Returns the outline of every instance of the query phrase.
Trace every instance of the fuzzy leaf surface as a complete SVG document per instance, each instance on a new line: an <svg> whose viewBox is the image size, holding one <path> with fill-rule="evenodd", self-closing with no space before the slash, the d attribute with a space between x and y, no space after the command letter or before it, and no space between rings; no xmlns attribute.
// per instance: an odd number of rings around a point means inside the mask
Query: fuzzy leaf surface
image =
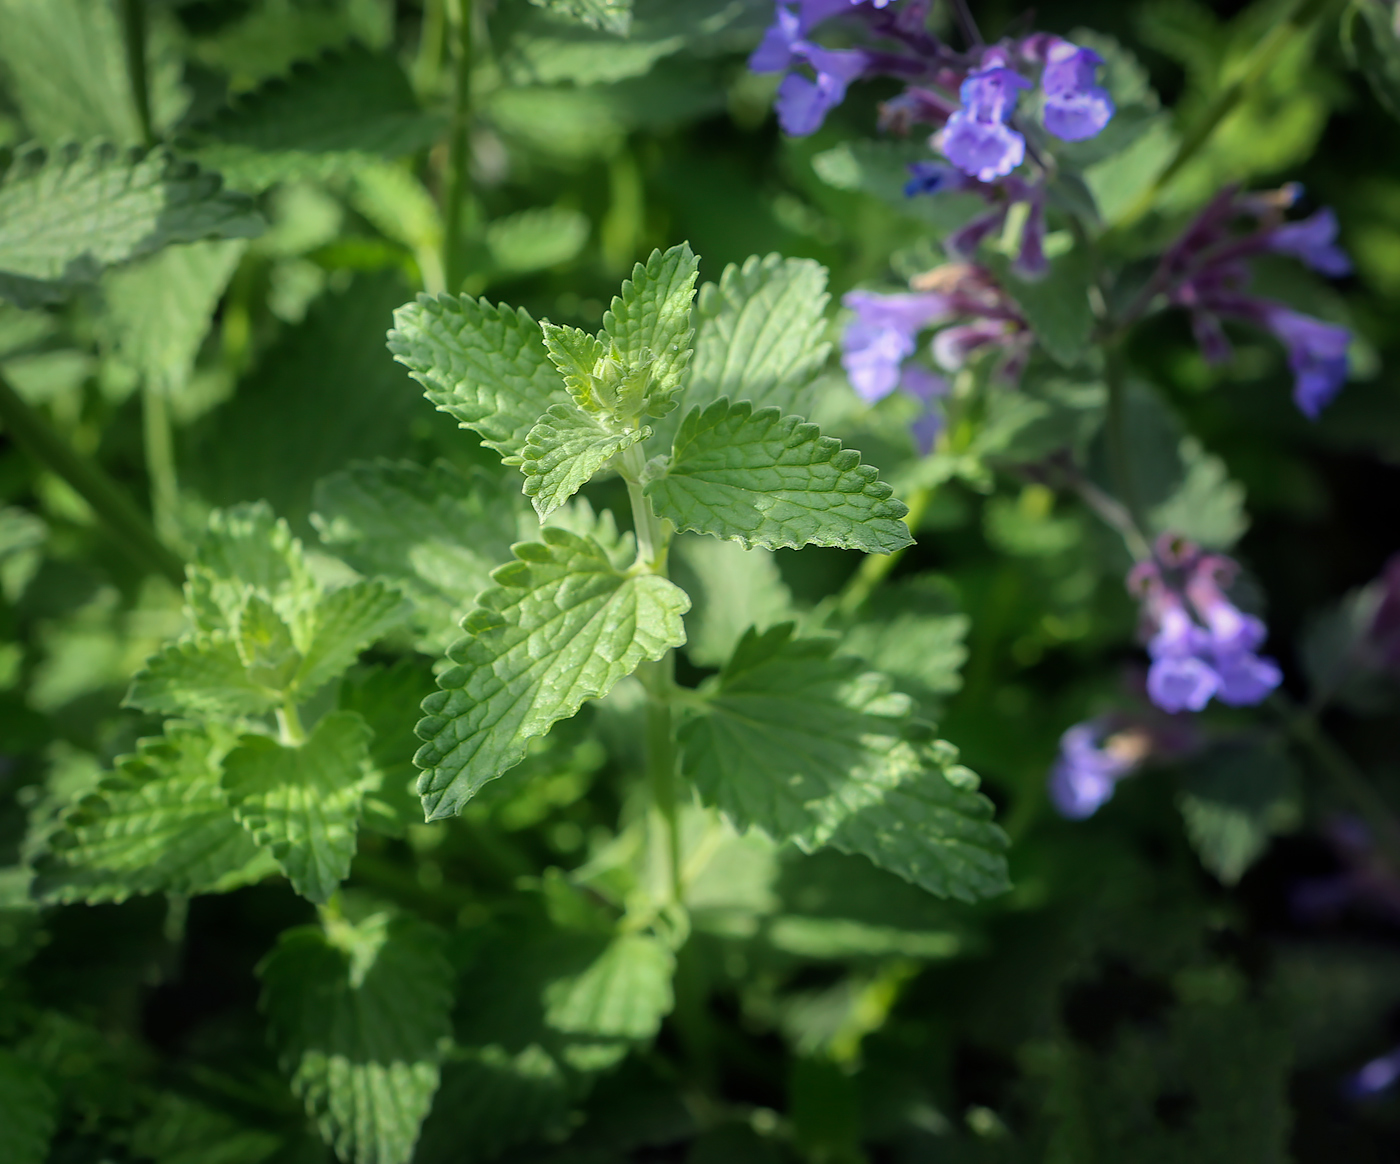
<svg viewBox="0 0 1400 1164"><path fill-rule="evenodd" d="M550 360L557 369L571 397L580 408L598 409L593 395L594 372L599 360L606 354L606 347L597 337L576 327L545 322L541 326L546 350Z"/></svg>
<svg viewBox="0 0 1400 1164"><path fill-rule="evenodd" d="M262 501L213 512L187 571L186 598L192 620L198 630L215 633L235 626L251 591L264 597L284 620L295 626L317 597L318 589L306 565L302 548L285 521L274 516L271 507Z"/></svg>
<svg viewBox="0 0 1400 1164"><path fill-rule="evenodd" d="M19 154L0 178L0 296L26 306L63 298L74 284L93 282L107 266L137 258L171 244L211 238L249 237L261 233L264 223L247 197L224 190L219 176L163 151L120 150L101 143L82 147L67 146L48 153L34 148Z"/></svg>
<svg viewBox="0 0 1400 1164"><path fill-rule="evenodd" d="M49 1157L49 1148L57 1123L57 1098L36 1067L7 1050L0 1049L0 1158L11 1164L42 1164Z"/></svg>
<svg viewBox="0 0 1400 1164"><path fill-rule="evenodd" d="M356 924L337 920L327 932L311 926L287 930L258 970L263 983L262 1005L284 1070L325 1140L347 1164L407 1164L438 1085L441 1048L450 1033L451 973L436 932L414 919L379 914Z"/></svg>
<svg viewBox="0 0 1400 1164"><path fill-rule="evenodd" d="M320 481L316 490L314 521L324 543L363 574L389 579L410 596L415 608L415 621L424 648L439 654L458 637L459 620L470 610L476 596L490 585L490 571L510 557L510 547L536 524L520 493L501 486L483 472L467 475L444 461L427 468L408 462L379 461L357 464Z"/></svg>
<svg viewBox="0 0 1400 1164"><path fill-rule="evenodd" d="M528 740L544 734L555 721L573 716L586 699L600 697L645 660L652 660L685 641L682 620L690 601L674 583L652 575L630 576L618 570L598 542L555 528L545 528L540 542L516 546L517 560L494 572L496 587L482 594L474 611L462 623L467 635L447 652L452 665L438 678L441 689L424 701L425 718L417 726L424 743L415 760L424 771L418 786L428 820L453 815L480 787L521 760Z"/></svg>
<svg viewBox="0 0 1400 1164"><path fill-rule="evenodd" d="M553 405L530 432L522 456L521 470L526 478L523 491L530 498L541 520L548 517L590 480L614 455L646 438L651 430L645 427L626 432L613 432L592 415L573 405Z"/></svg>
<svg viewBox="0 0 1400 1164"><path fill-rule="evenodd" d="M632 18L632 0L531 0L534 4L558 15L586 24L590 27L625 37L630 30Z"/></svg>
<svg viewBox="0 0 1400 1164"><path fill-rule="evenodd" d="M623 359L634 364L650 359L650 392L665 396L676 389L691 355L693 335L691 312L699 261L686 243L662 252L655 250L645 264L636 263L631 279L625 281L603 318L604 332L612 339Z"/></svg>
<svg viewBox="0 0 1400 1164"><path fill-rule="evenodd" d="M235 817L262 847L269 851L298 893L317 903L324 903L348 874L354 854L369 756L370 728L355 712L341 711L324 716L303 744L288 747L264 736L246 735L224 761L222 783Z"/></svg>
<svg viewBox="0 0 1400 1164"><path fill-rule="evenodd" d="M227 634L220 632L168 645L149 658L134 679L125 700L126 705L159 715L207 717L257 716L268 711L278 702L276 692L254 681L250 676L234 640Z"/></svg>
<svg viewBox="0 0 1400 1164"><path fill-rule="evenodd" d="M198 160L224 174L232 186L257 192L279 181L321 178L351 170L373 157L397 157L430 145L442 131L442 120L421 109L402 67L391 57L352 42L344 48L294 65L288 76L271 79L191 130L191 145Z"/></svg>
<svg viewBox="0 0 1400 1164"><path fill-rule="evenodd" d="M827 273L823 266L810 259L785 259L777 255L752 256L741 266L729 264L717 284L707 284L699 291L695 351L686 398L702 405L720 396L749 401L757 408L776 406L784 414L807 414L810 403L804 390L822 368L830 352L830 343L824 341Z"/></svg>
<svg viewBox="0 0 1400 1164"><path fill-rule="evenodd" d="M710 711L684 725L681 732L683 769L707 801L721 809L741 828L757 826L777 840L791 840L806 852L826 845L858 854L935 894L971 901L1006 889L1005 836L991 820L993 806L976 791L972 773L946 767L946 745L934 749L911 738L908 698L890 691L887 679L864 671L859 661L836 657L832 640L794 640L790 622L760 635L749 631L722 673L710 700Z"/></svg>
<svg viewBox="0 0 1400 1164"><path fill-rule="evenodd" d="M567 400L554 365L550 362L539 325L525 312L466 297L420 295L415 303L405 305L395 312L395 327L389 332L389 349L424 387L426 397L437 407L480 435L483 443L504 455L519 453L531 428L552 404Z"/></svg>
<svg viewBox="0 0 1400 1164"><path fill-rule="evenodd" d="M887 553L913 543L903 518L907 510L871 466L862 465L858 451L843 449L839 440L822 436L817 426L769 407L754 413L751 404L720 399L704 409L694 408L680 425L669 472L646 487L657 512L683 530L692 530L771 549L812 544Z"/></svg>
<svg viewBox="0 0 1400 1164"><path fill-rule="evenodd" d="M42 900L54 902L121 901L132 895L162 892L188 894L222 892L263 879L277 867L235 820L220 789L218 761L225 748L205 730L188 724L170 723L164 736L140 741L137 753L120 759L114 772L103 778L97 789L67 810L37 864L33 892Z"/></svg>

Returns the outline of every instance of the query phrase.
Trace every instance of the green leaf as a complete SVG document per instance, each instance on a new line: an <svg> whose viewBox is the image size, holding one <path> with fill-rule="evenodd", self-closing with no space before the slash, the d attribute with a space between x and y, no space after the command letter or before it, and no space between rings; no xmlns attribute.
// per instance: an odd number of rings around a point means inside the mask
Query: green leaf
<svg viewBox="0 0 1400 1164"><path fill-rule="evenodd" d="M530 432L522 455L521 470L526 478L523 491L531 500L541 520L547 518L595 475L612 457L649 436L652 430L645 426L625 432L613 432L595 417L572 405L560 404L551 407Z"/></svg>
<svg viewBox="0 0 1400 1164"><path fill-rule="evenodd" d="M365 781L366 798L362 826L392 836L402 836L407 825L422 823L422 805L416 793L417 770L411 759L419 743L415 731L422 700L436 688L431 672L421 658L409 657L401 659L391 667L358 668L340 685L338 708L359 714L373 732L368 754L372 771Z"/></svg>
<svg viewBox="0 0 1400 1164"><path fill-rule="evenodd" d="M1247 529L1249 524L1244 487L1229 477L1224 460L1207 452L1196 438L1188 436L1182 438L1179 447L1181 478L1174 492L1150 511L1149 524L1156 532L1174 531L1208 548L1227 549L1234 545Z"/></svg>
<svg viewBox="0 0 1400 1164"><path fill-rule="evenodd" d="M613 938L598 958L577 974L557 978L544 989L545 1021L549 1027L566 1034L597 1036L638 1041L654 1038L673 1005L672 980L676 968L673 953L654 936L637 933L624 933Z"/></svg>
<svg viewBox="0 0 1400 1164"><path fill-rule="evenodd" d="M769 408L754 412L750 403L720 399L704 409L694 408L680 425L668 473L645 488L657 512L683 530L693 530L772 549L813 544L888 553L913 543L903 519L907 509L854 450L843 449L838 439L823 437L817 426Z"/></svg>
<svg viewBox="0 0 1400 1164"><path fill-rule="evenodd" d="M559 266L577 257L586 245L590 231L590 221L586 215L571 208L559 206L527 209L494 220L486 226L484 241L495 272L501 276L513 277Z"/></svg>
<svg viewBox="0 0 1400 1164"><path fill-rule="evenodd" d="M516 560L494 572L495 589L486 591L462 626L468 634L447 653L453 665L439 676L440 690L423 702L426 715L417 728L425 742L414 761L425 770L418 784L428 820L453 815L480 787L521 760L528 740L544 734L555 721L574 715L585 699L601 697L644 660L652 660L685 641L681 618L690 602L676 585L653 575L629 576L616 568L598 543L553 527L542 530L543 542L516 546Z"/></svg>
<svg viewBox="0 0 1400 1164"><path fill-rule="evenodd" d="M948 588L937 586L937 580L926 577L883 587L860 619L847 626L841 639L841 651L863 658L871 667L892 677L906 689L918 695L945 696L962 688L961 669L969 654L964 643L971 623L967 615L958 612Z"/></svg>
<svg viewBox="0 0 1400 1164"><path fill-rule="evenodd" d="M264 736L246 735L223 763L223 786L235 817L276 861L298 893L317 903L325 903L348 874L355 850L372 731L355 712L339 711L325 715L302 745L286 746Z"/></svg>
<svg viewBox="0 0 1400 1164"><path fill-rule="evenodd" d="M345 290L321 295L300 324L283 329L239 383L234 397L201 420L193 450L181 468L209 501L225 506L252 497L266 498L294 527L303 528L316 481L357 459L404 456L414 448L413 425L422 421L423 410L380 341L387 321L406 295L406 284L397 270L357 275Z"/></svg>
<svg viewBox="0 0 1400 1164"><path fill-rule="evenodd" d="M810 259L785 259L775 254L761 258L752 255L741 267L730 263L717 284L706 284L700 291L697 307L697 330L687 398L702 405L719 396L750 401L757 408L776 406L785 414L807 414L811 403L805 390L824 365L829 354L824 313L828 302L826 269Z"/></svg>
<svg viewBox="0 0 1400 1164"><path fill-rule="evenodd" d="M277 867L233 817L220 787L218 762L227 746L194 725L171 722L164 736L140 741L137 754L124 757L94 791L66 810L35 866L34 894L49 902L121 901L134 894L165 893L195 894L224 892L263 879Z"/></svg>
<svg viewBox="0 0 1400 1164"><path fill-rule="evenodd" d="M129 80L125 43L115 3L87 0L0 0L0 60L4 66L7 94L15 100L33 137L45 144L108 138L124 145L140 145L143 135ZM153 123L160 133L182 115L189 99L181 84L182 63L176 49L174 31L161 12L153 10L147 31L147 83Z"/></svg>
<svg viewBox="0 0 1400 1164"><path fill-rule="evenodd" d="M1393 8L1381 0L1351 0L1342 19L1342 44L1352 65L1362 72L1378 102L1394 117L1400 118L1400 31L1396 27Z"/></svg>
<svg viewBox="0 0 1400 1164"><path fill-rule="evenodd" d="M262 1006L283 1066L326 1142L349 1164L408 1164L422 1123L438 1086L442 1045L450 1034L451 976L437 933L416 920L377 914L357 924L333 921L326 932L310 926L287 930L258 970L263 982Z"/></svg>
<svg viewBox="0 0 1400 1164"><path fill-rule="evenodd" d="M309 62L298 62L287 77L273 78L189 130L189 148L202 163L222 172L232 186L257 192L281 180L321 178L353 171L371 158L407 155L432 144L443 130L442 118L426 113L417 103L407 76L394 58L354 42Z"/></svg>
<svg viewBox="0 0 1400 1164"><path fill-rule="evenodd" d="M395 326L387 338L391 352L425 388L425 395L439 410L451 414L462 426L478 432L484 444L504 455L519 453L530 430L551 405L567 399L556 370L548 356L540 327L527 312L465 297L419 295L417 301L395 311Z"/></svg>
<svg viewBox="0 0 1400 1164"><path fill-rule="evenodd" d="M534 4L566 18L579 21L591 27L625 37L630 29L632 17L632 0L531 0Z"/></svg>
<svg viewBox="0 0 1400 1164"><path fill-rule="evenodd" d="M424 648L438 654L458 637L457 628L476 596L490 585L490 571L510 556L510 546L537 525L519 492L507 489L481 471L468 476L444 461L427 468L407 462L360 463L322 480L317 486L313 519L325 544L363 574L388 578L410 595L416 608L415 620Z"/></svg>
<svg viewBox="0 0 1400 1164"><path fill-rule="evenodd" d="M49 153L33 148L18 155L0 177L0 295L24 306L63 298L75 284L94 282L105 267L143 256L171 244L210 238L248 237L260 233L264 224L247 198L221 189L221 178L164 151L122 150L100 143L83 147L68 146Z"/></svg>
<svg viewBox="0 0 1400 1164"><path fill-rule="evenodd" d="M578 407L597 412L601 403L595 396L595 385L600 362L608 350L600 339L580 329L565 325L556 325L546 321L541 326L546 350L550 359L563 379L564 385Z"/></svg>
<svg viewBox="0 0 1400 1164"><path fill-rule="evenodd" d="M309 632L302 647L303 660L292 681L297 698L308 698L328 682L338 677L354 663L361 652L408 618L409 608L401 592L378 581L361 581L329 593L318 602L309 619Z"/></svg>
<svg viewBox="0 0 1400 1164"><path fill-rule="evenodd" d="M663 253L655 249L645 264L637 263L603 318L603 326L622 359L631 366L649 365L649 395L662 399L676 390L692 353L691 305L694 298L699 261L687 244L680 244Z"/></svg>
<svg viewBox="0 0 1400 1164"><path fill-rule="evenodd" d="M294 624L303 610L313 604L319 592L307 568L301 545L284 520L275 517L268 503L260 501L213 512L188 569L186 598L196 630L216 633L236 626L250 590L266 598L282 618Z"/></svg>
<svg viewBox="0 0 1400 1164"><path fill-rule="evenodd" d="M150 383L170 394L186 385L217 306L246 247L236 240L169 247L141 262L107 273L102 282L105 331L112 347Z"/></svg>
<svg viewBox="0 0 1400 1164"><path fill-rule="evenodd" d="M1092 258L1082 245L1077 247L1051 259L1048 272L1043 278L1031 281L1016 277L1004 259L992 259L991 264L1001 277L1001 284L1020 308L1040 344L1057 363L1072 368L1083 356L1093 335L1094 317L1089 295L1093 280Z"/></svg>
<svg viewBox="0 0 1400 1164"><path fill-rule="evenodd" d="M0 1158L10 1164L42 1164L49 1158L49 1147L57 1125L57 1098L36 1067L7 1050L0 1049Z"/></svg>
<svg viewBox="0 0 1400 1164"><path fill-rule="evenodd" d="M672 543L671 554L674 580L691 596L693 605L686 619L687 639L685 650L690 659L699 666L717 667L727 660L746 630L753 626L760 631L794 616L794 599L782 579L774 553L760 548L745 549L736 543L703 536L682 535Z"/></svg>
<svg viewBox="0 0 1400 1164"><path fill-rule="evenodd" d="M1204 866L1222 882L1233 886L1263 852L1274 834L1291 830L1299 821L1298 773L1281 747L1259 746L1221 747L1190 763L1184 789L1178 799L1188 835Z"/></svg>
<svg viewBox="0 0 1400 1164"><path fill-rule="evenodd" d="M827 845L862 856L935 894L971 901L1006 889L1005 837L991 820L992 806L976 792L973 774L951 764L949 745L929 747L911 739L908 698L891 692L887 679L864 671L857 660L835 657L833 640L794 640L790 623L761 634L747 633L708 697L708 711L682 726L682 768L707 801L722 809L741 829L756 826L778 840L791 840L806 852Z"/></svg>
<svg viewBox="0 0 1400 1164"><path fill-rule="evenodd" d="M173 1092L163 1092L151 1104L148 1114L130 1130L130 1151L135 1158L155 1164L267 1164L286 1148L286 1139L275 1132L247 1125L237 1116ZM214 1075L221 1084L227 1082Z"/></svg>
<svg viewBox="0 0 1400 1164"><path fill-rule="evenodd" d="M256 683L277 691L285 690L303 659L296 647L291 629L272 605L260 595L252 593L238 613L235 624L236 645L240 659Z"/></svg>
<svg viewBox="0 0 1400 1164"><path fill-rule="evenodd" d="M228 634L219 632L168 645L149 658L133 680L124 704L158 715L230 718L261 715L272 709L279 701L276 691L252 679L240 653L239 646Z"/></svg>

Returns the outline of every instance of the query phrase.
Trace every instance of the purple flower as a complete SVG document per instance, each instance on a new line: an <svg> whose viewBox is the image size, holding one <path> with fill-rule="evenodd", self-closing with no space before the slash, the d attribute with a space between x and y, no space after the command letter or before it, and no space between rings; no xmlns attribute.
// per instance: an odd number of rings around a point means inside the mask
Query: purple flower
<svg viewBox="0 0 1400 1164"><path fill-rule="evenodd" d="M1261 621L1234 606L1221 588L1239 569L1232 560L1221 555L1203 554L1192 544L1164 536L1151 562L1138 563L1129 574L1129 589L1142 600L1151 663L1146 684L1150 699L1167 712L1201 711L1213 697L1233 706L1254 705L1264 698L1281 683L1281 671L1272 659L1256 654L1267 633Z"/></svg>
<svg viewBox="0 0 1400 1164"><path fill-rule="evenodd" d="M873 403L892 392L900 383L902 363L915 351L915 338L919 331L949 316L949 296L936 292L919 292L884 295L854 290L843 297L843 303L855 312L856 317L844 333L842 363L855 390L866 402Z"/></svg>
<svg viewBox="0 0 1400 1164"><path fill-rule="evenodd" d="M1347 255L1336 243L1338 224L1335 214L1330 208L1322 208L1306 219L1281 225L1267 236L1265 244L1269 250L1297 258L1316 271L1331 277L1342 277L1351 273L1352 266Z"/></svg>
<svg viewBox="0 0 1400 1164"><path fill-rule="evenodd" d="M1059 755L1049 777L1049 791L1052 802L1061 815L1074 820L1087 819L1112 797L1118 781L1138 768L1151 750L1151 737L1142 730L1123 731L1110 736L1103 721L1090 721L1072 726L1062 735Z"/></svg>
<svg viewBox="0 0 1400 1164"><path fill-rule="evenodd" d="M1372 1097L1390 1089L1400 1078L1400 1047L1370 1061L1344 1082L1343 1089L1345 1094L1352 1099L1362 1099Z"/></svg>
<svg viewBox="0 0 1400 1164"><path fill-rule="evenodd" d="M1019 90L1031 88L1030 83L1009 68L997 66L970 74L959 88L962 107L950 117L946 126L934 139L936 145L960 170L985 182L1007 175L1025 159L1025 138L1005 123L1014 110Z"/></svg>
<svg viewBox="0 0 1400 1164"><path fill-rule="evenodd" d="M1294 399L1305 415L1313 420L1346 382L1349 370L1347 354L1351 334L1344 328L1326 323L1275 304L1267 304L1263 312L1265 325L1288 347L1289 363L1295 377Z"/></svg>
<svg viewBox="0 0 1400 1164"><path fill-rule="evenodd" d="M1115 112L1115 105L1107 90L1095 83L1096 69L1104 62L1097 52L1057 39L1048 49L1041 83L1045 96L1043 119L1048 132L1066 141L1081 141L1095 136L1102 131Z"/></svg>
<svg viewBox="0 0 1400 1164"><path fill-rule="evenodd" d="M916 162L908 165L907 169L911 176L904 186L904 197L914 197L920 195L929 195L946 191L951 192L961 188L961 182L966 180L965 176L951 166L934 162Z"/></svg>
<svg viewBox="0 0 1400 1164"><path fill-rule="evenodd" d="M829 111L843 100L849 83L864 73L869 65L869 56L860 50L830 50L808 41L805 34L816 24L850 5L841 0L802 0L798 11L780 3L776 8L775 20L750 58L749 65L754 72L788 72L779 86L775 105L782 128L791 136L806 136L818 130ZM817 75L812 79L794 70L805 63Z"/></svg>
<svg viewBox="0 0 1400 1164"><path fill-rule="evenodd" d="M935 407L934 401L948 394L950 386L945 378L912 361L904 366L899 386L901 390L921 403L923 407L920 413L911 424L910 431L920 455L929 455L943 427L943 417L941 411Z"/></svg>

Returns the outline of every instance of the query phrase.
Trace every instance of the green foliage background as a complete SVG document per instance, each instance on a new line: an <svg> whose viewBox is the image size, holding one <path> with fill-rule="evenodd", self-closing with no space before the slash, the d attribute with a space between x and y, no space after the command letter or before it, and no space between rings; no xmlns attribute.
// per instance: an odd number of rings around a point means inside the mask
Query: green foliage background
<svg viewBox="0 0 1400 1164"><path fill-rule="evenodd" d="M1347 803L1296 757L1266 755L1253 784L1232 764L1150 772L1084 824L1056 818L1043 790L1061 731L1112 700L1136 654L1122 550L1070 499L995 469L999 455L1067 441L1016 418L986 417L940 485L881 601L839 629L846 647L892 675L978 774L1010 839L1011 891L974 905L938 899L839 845L809 853L680 818L685 842L709 853L687 890L688 941L612 924L657 873L638 857L646 824L631 796L642 705L627 683L556 728L451 821L425 825L411 792L414 724L453 625L535 523L513 469L433 409L383 343L396 308L460 271L463 289L591 333L634 261L688 239L719 312L727 265L771 253L825 265L832 295L928 267L944 209L900 198L903 146L870 142L881 86L858 87L812 139L781 139L769 111L774 85L743 66L772 9L764 0L572 1L500 0L478 27L467 188L456 228L438 209L449 175L451 23L444 5L382 0L149 0L149 112L132 101L118 4L94 0L0 0L0 372L73 448L121 481L184 557L221 506L228 546L278 547L231 569L268 580L261 623L189 625L160 550L121 539L69 485L0 433L0 1161L196 1163L513 1161L1384 1161L1400 1153L1400 1105L1344 1101L1340 1079L1400 1039L1400 952L1393 916L1304 924L1289 908L1298 879L1333 868L1319 825ZM1374 577L1400 542L1400 224L1399 127L1347 56L1341 3L1279 57L1163 197L1163 217L1193 208L1223 184L1298 181L1338 214L1357 277L1326 293L1269 270L1270 291L1358 328L1360 373L1315 426L1291 408L1282 354L1247 336L1226 368L1207 368L1180 317L1160 317L1134 333L1134 476L1157 521L1238 552L1267 604L1272 648L1299 690L1319 614ZM1141 60L1140 116L1190 126L1289 5L1047 0L1035 26L1115 37ZM754 551L691 536L676 542L672 568L693 600L682 678L716 673L749 628L808 619L859 565L842 549ZM292 778L268 784L270 740L192 722L160 734L164 716L245 711L218 658L276 669L317 635L300 594L345 594L346 655L297 673L317 722L317 859L288 865L278 839L299 827ZM809 415L881 468L900 496L919 482L897 403L866 411L836 371L815 381ZM1400 804L1395 704L1333 713L1327 724L1389 804ZM622 485L588 484L566 535L617 548ZM1027 302L1053 356L1071 364L1088 330ZM85 207L67 251L33 246L64 190ZM742 646L838 685L840 658L788 657L775 630ZM972 5L988 37L1022 31L1022 9L999 1ZM1348 18L1353 59L1380 52L1366 14ZM1073 382L1042 386L1073 430ZM742 710L744 676L731 666L717 701ZM402 614L379 575L392 576L417 613ZM181 667L206 648L204 687ZM686 410L649 422L669 435Z"/></svg>

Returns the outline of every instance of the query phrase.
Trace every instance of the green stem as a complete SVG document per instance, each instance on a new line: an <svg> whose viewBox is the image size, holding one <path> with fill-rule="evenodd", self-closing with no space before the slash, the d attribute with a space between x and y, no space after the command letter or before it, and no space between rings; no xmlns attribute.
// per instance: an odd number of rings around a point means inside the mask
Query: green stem
<svg viewBox="0 0 1400 1164"><path fill-rule="evenodd" d="M653 804L662 820L665 837L670 903L679 902L682 888L681 849L676 787L676 753L672 704L676 688L674 650L667 650L659 660L642 664L636 671L648 694L646 721L647 769ZM667 577L668 528L657 516L644 492L645 455L639 443L623 452L619 468L627 483L638 547L637 567L657 576Z"/></svg>
<svg viewBox="0 0 1400 1164"><path fill-rule="evenodd" d="M455 80L452 119L449 135L447 173L444 207L443 269L447 291L454 294L460 290L465 274L462 264L462 239L465 204L470 182L471 75L473 59L473 0L455 0Z"/></svg>
<svg viewBox="0 0 1400 1164"><path fill-rule="evenodd" d="M1322 729L1314 715L1297 707L1287 696L1277 691L1271 698L1271 704L1284 720L1291 735L1310 753L1317 765L1349 800L1374 828L1377 839L1394 861L1400 862L1400 821L1392 808L1342 750Z"/></svg>
<svg viewBox="0 0 1400 1164"><path fill-rule="evenodd" d="M297 746L305 742L306 736L300 717L298 708L294 701L289 699L284 702L282 707L277 710L277 718L282 745L287 746Z"/></svg>
<svg viewBox="0 0 1400 1164"><path fill-rule="evenodd" d="M0 422L13 439L36 460L65 480L91 507L131 558L143 568L162 574L178 587L184 583L184 563L158 537L148 521L119 485L94 463L78 454L52 427L43 416L22 399L5 378L0 374Z"/></svg>
<svg viewBox="0 0 1400 1164"><path fill-rule="evenodd" d="M142 397L144 454L151 493L151 505L156 531L166 544L179 544L179 486L173 438L166 397L159 386L149 383L144 386Z"/></svg>
<svg viewBox="0 0 1400 1164"><path fill-rule="evenodd" d="M1199 120L1185 136L1170 162L1115 226L1115 231L1120 231L1132 225L1149 211L1160 193L1203 148L1219 126L1243 101L1253 87L1265 76L1296 37L1307 34L1313 24L1323 16L1335 0L1301 0L1286 17L1274 25L1249 53L1235 79L1218 93Z"/></svg>
<svg viewBox="0 0 1400 1164"><path fill-rule="evenodd" d="M896 566L908 547L885 554L868 554L845 584L837 600L837 611L844 615L852 614L862 606ZM904 519L912 534L916 530L933 497L933 486L920 486L911 493L907 502L908 511Z"/></svg>
<svg viewBox="0 0 1400 1164"><path fill-rule="evenodd" d="M420 96L427 97L436 95L440 76L445 41L446 17L446 0L424 0L423 17L420 33L418 51L414 67L415 82Z"/></svg>
<svg viewBox="0 0 1400 1164"><path fill-rule="evenodd" d="M148 148L156 143L150 103L146 48L146 23L145 0L121 0L120 9L124 35L129 83L143 143Z"/></svg>
<svg viewBox="0 0 1400 1164"><path fill-rule="evenodd" d="M1120 500L1138 531L1145 528L1141 507L1132 471L1132 461L1127 427L1126 406L1126 378L1121 349L1116 346L1105 347L1105 377L1107 389L1107 410L1105 420L1105 435L1109 472Z"/></svg>

